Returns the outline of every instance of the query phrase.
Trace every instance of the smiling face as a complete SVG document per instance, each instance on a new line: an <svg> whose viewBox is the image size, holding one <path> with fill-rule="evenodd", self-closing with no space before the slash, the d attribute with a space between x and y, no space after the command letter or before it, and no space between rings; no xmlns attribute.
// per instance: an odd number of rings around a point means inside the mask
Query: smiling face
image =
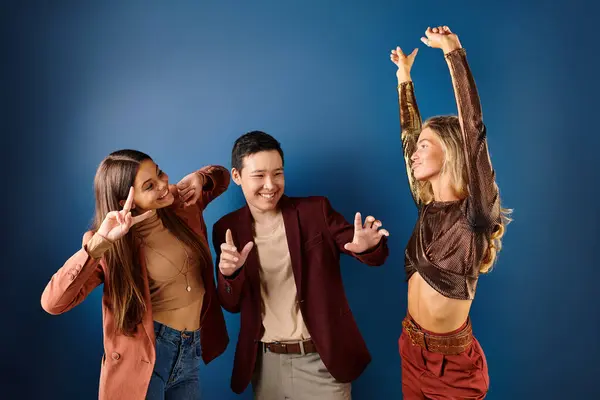
<svg viewBox="0 0 600 400"><path fill-rule="evenodd" d="M253 212L268 213L275 211L278 203L284 192L285 183L282 158L277 150L271 150L267 151L262 151L242 157L242 169L232 168L232 175L234 182L241 187L245 198L249 206Z"/></svg>
<svg viewBox="0 0 600 400"><path fill-rule="evenodd" d="M415 151L411 157L412 163L411 165L415 179L422 181L429 181L436 178L441 174L444 163L445 155L443 146L439 137L431 128L427 127L422 130L419 137Z"/></svg>
<svg viewBox="0 0 600 400"><path fill-rule="evenodd" d="M134 182L134 202L139 213L150 210L153 210L169 206L174 202L174 195L169 191L168 179L168 175L161 170L152 160L148 159L140 163Z"/></svg>

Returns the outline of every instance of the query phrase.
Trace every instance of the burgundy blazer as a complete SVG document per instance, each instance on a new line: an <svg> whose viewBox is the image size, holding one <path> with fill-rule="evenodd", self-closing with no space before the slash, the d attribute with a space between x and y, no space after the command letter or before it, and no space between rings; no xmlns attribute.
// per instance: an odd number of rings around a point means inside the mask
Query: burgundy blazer
<svg viewBox="0 0 600 400"><path fill-rule="evenodd" d="M325 197L291 198L284 196L280 201L291 260L302 315L320 356L329 371L340 382L350 382L357 378L367 366L371 358L348 304L343 287L340 265L340 253L346 253L371 266L381 266L388 256L387 240L384 236L376 247L364 253L354 254L344 249L345 244L352 241L355 227L346 221L342 215L335 211ZM216 253L217 292L222 307L232 313L241 312L241 324L235 356L231 384L233 391L237 393L243 392L251 380L255 365L258 348L264 329L262 325L259 262L256 246L251 250L246 262L234 276L226 278L219 271L220 246L225 240L226 229L231 229L235 244L239 249L253 239L253 219L248 205L221 218L213 227L213 243Z"/></svg>
<svg viewBox="0 0 600 400"><path fill-rule="evenodd" d="M115 320L107 294L107 281L111 278L104 259L96 260L88 255L85 245L94 233L88 230L83 239L83 245L53 276L42 294L41 303L44 310L53 315L64 313L81 303L94 288L104 283L102 306L103 317L104 355L102 359L99 392L99 400L141 400L145 399L156 359L155 337L147 271L143 254L144 246L140 244L139 252L144 286L144 295L147 311L133 336L126 336L114 330ZM202 276L206 291L200 317L202 322L201 335L202 357L206 364L224 352L229 341L222 309L219 304L215 286L212 266L202 269ZM228 170L219 166L207 166L196 172L204 175L209 182L195 206L185 208L177 200L173 205L177 213L198 236L202 240L206 241L206 227L202 213L207 204L226 190L230 181ZM171 191L176 195L176 186L171 186Z"/></svg>

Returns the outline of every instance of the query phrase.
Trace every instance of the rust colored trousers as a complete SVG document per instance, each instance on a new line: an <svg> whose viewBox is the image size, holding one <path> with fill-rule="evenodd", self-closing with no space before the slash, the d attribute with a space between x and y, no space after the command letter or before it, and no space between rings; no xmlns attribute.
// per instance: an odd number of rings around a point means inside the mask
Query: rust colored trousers
<svg viewBox="0 0 600 400"><path fill-rule="evenodd" d="M471 343L465 350L458 354L445 354L430 351L413 341L404 326L399 341L399 349L401 358L403 399L408 400L427 399L448 400L485 399L489 385L489 379L487 362L483 351L479 343L474 337ZM460 333L467 327L467 322L460 328L453 332L439 334L424 330L408 315L407 319L424 334L426 338L430 335L449 338Z"/></svg>

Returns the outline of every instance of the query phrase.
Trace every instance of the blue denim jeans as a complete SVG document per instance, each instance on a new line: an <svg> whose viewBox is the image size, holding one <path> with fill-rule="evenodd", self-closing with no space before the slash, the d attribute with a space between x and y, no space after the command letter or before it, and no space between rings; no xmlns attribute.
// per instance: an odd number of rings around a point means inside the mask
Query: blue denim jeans
<svg viewBox="0 0 600 400"><path fill-rule="evenodd" d="M156 361L146 397L147 400L196 400L201 399L201 390L199 372L201 357L200 330L194 331L179 331L154 321L154 325L156 340Z"/></svg>

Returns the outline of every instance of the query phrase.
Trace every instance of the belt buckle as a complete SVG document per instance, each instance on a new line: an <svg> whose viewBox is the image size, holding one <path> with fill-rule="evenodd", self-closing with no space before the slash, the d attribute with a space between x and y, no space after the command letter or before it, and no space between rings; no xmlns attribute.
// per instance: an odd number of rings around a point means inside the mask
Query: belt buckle
<svg viewBox="0 0 600 400"><path fill-rule="evenodd" d="M281 346L284 350L284 352L282 353L287 354L288 352L287 345L288 344L277 341L272 342L272 343L278 346Z"/></svg>
<svg viewBox="0 0 600 400"><path fill-rule="evenodd" d="M404 319L406 320L403 321L403 325L413 345L416 345L421 346L421 345L417 340L418 337L422 338L423 346L427 349L427 345L425 339L425 335L422 331L418 330L414 324L409 320Z"/></svg>

